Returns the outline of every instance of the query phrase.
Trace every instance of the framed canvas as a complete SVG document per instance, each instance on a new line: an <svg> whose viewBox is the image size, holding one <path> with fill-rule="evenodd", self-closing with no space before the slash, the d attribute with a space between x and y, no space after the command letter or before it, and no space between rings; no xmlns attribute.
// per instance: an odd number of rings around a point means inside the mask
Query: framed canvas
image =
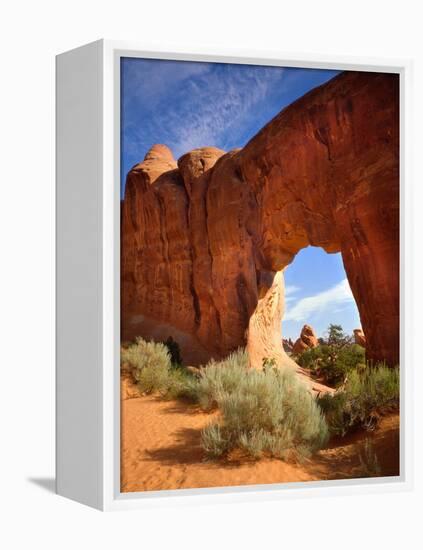
<svg viewBox="0 0 423 550"><path fill-rule="evenodd" d="M151 50L136 44L101 40L57 56L57 434L57 493L103 510L167 504L204 502L403 490L412 484L412 368L410 352L410 257L411 237L409 165L410 63L402 60L379 60L229 51Z"/></svg>

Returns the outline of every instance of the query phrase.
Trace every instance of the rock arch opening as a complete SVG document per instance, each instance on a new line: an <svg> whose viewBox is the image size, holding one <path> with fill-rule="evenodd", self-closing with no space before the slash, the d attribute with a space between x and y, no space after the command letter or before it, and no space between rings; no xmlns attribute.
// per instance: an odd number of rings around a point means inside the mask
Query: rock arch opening
<svg viewBox="0 0 423 550"><path fill-rule="evenodd" d="M353 335L354 329L361 328L361 323L357 306L349 285L347 277L340 253L327 254L322 248L309 246L301 250L290 265L285 270L285 300L286 304L285 313L282 323L283 334L285 338L297 339L304 324L310 324L318 337L323 337L327 331L329 324L341 325L347 334Z"/></svg>
<svg viewBox="0 0 423 550"><path fill-rule="evenodd" d="M257 307L250 319L248 333L248 348L252 367L260 368L265 358L275 358L280 365L294 366L283 344L283 339L290 339L292 345L296 342L304 326L311 325L316 329L317 336L323 337L329 324L341 324L352 336L354 329L360 328L361 324L356 304L347 280L340 253L327 254L324 250L316 247L307 247L300 250L291 263L283 269L276 273L269 289L259 298Z"/></svg>

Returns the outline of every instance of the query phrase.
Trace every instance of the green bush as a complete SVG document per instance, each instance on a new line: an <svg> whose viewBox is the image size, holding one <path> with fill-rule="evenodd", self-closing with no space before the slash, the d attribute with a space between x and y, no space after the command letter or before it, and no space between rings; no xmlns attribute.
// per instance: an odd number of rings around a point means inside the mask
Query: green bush
<svg viewBox="0 0 423 550"><path fill-rule="evenodd" d="M166 393L169 385L169 372L171 364L170 355L167 348L164 344L153 342L148 342L138 336L133 344L121 350L121 363L130 365L134 379L138 384L140 391L148 394L154 392Z"/></svg>
<svg viewBox="0 0 423 550"><path fill-rule="evenodd" d="M220 381L215 387L214 398L221 413L220 419L206 427L202 433L202 443L207 454L213 457L225 455L233 449L241 449L254 458L258 458L264 454L276 457L283 458L295 450L299 455L308 454L322 447L327 439L327 426L321 411L313 397L301 380L297 378L294 372L270 368L263 371L243 368L242 376L239 376L240 365L235 361L232 367L227 365L224 377L226 385ZM230 374L232 368L234 372Z"/></svg>
<svg viewBox="0 0 423 550"><path fill-rule="evenodd" d="M193 403L198 403L198 379L194 376L182 366L173 366L169 371L168 387L165 396L168 399L178 399L187 401Z"/></svg>
<svg viewBox="0 0 423 550"><path fill-rule="evenodd" d="M193 376L181 366L171 364L171 356L167 345L160 343L146 341L139 336L134 343L126 345L121 351L121 365L129 365L133 377L137 383L141 393L149 394L152 393L158 393L168 398L177 398L195 400L197 399L196 387L197 383Z"/></svg>
<svg viewBox="0 0 423 550"><path fill-rule="evenodd" d="M352 337L344 333L341 326L331 324L328 328L325 338L319 338L319 345L315 348L307 350L297 357L297 361L300 366L309 369L314 376L322 378L326 384L331 385L335 387L343 383L349 372L354 369L365 366L365 352L364 348L352 342Z"/></svg>
<svg viewBox="0 0 423 550"><path fill-rule="evenodd" d="M121 364L127 363L133 368L135 378L137 375L137 371L142 370L145 366L158 367L163 366L170 367L170 357L169 352L166 346L160 343L152 342L154 341L149 342L140 337L137 337L134 342L121 349Z"/></svg>
<svg viewBox="0 0 423 550"><path fill-rule="evenodd" d="M135 373L139 390L144 394L159 393L163 395L167 395L170 385L170 378L169 367L162 365L155 366L147 365Z"/></svg>
<svg viewBox="0 0 423 550"><path fill-rule="evenodd" d="M336 348L327 344L323 344L307 350L298 357L297 361L301 366L310 370L312 374L318 377L323 377L326 383L335 387L342 384L349 372L357 368L361 368L365 366L365 352L364 348L356 344L348 344L341 348Z"/></svg>
<svg viewBox="0 0 423 550"><path fill-rule="evenodd" d="M219 424L215 422L210 424L202 430L202 444L208 456L212 458L217 458L223 455L226 451L229 443L226 439L224 433Z"/></svg>
<svg viewBox="0 0 423 550"><path fill-rule="evenodd" d="M399 405L399 368L390 368L383 364L379 364L374 367L369 366L364 369L354 369L349 374L344 389L332 396L328 394L321 397L318 402L325 414L331 434L344 435L349 431L360 426L369 430L376 426L380 415L389 410L398 409Z"/></svg>

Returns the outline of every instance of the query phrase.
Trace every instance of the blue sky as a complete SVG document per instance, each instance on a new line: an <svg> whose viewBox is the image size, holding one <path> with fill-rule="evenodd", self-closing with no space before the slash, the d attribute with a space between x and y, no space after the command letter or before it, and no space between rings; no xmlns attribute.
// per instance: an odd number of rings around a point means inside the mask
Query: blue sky
<svg viewBox="0 0 423 550"><path fill-rule="evenodd" d="M169 146L177 158L191 149L204 146L215 146L226 151L244 145L272 118L283 108L311 89L336 76L336 71L271 67L245 65L122 58L121 63L121 94L122 148L121 177L123 190L126 175L131 167L142 160L153 143L163 143Z"/></svg>
<svg viewBox="0 0 423 550"><path fill-rule="evenodd" d="M298 253L294 260L285 270L285 291L286 301L285 314L283 322L283 337L296 339L304 324L310 324L315 330L318 336L324 336L327 328L330 323L342 325L345 332L352 334L353 329L361 326L357 308L347 280L340 253L334 254L327 254L323 249L309 246Z"/></svg>
<svg viewBox="0 0 423 550"><path fill-rule="evenodd" d="M121 63L121 191L123 196L126 175L132 166L141 161L154 143L162 143L168 145L176 158L195 147L214 146L227 151L244 145L273 117L282 109L313 88L328 81L336 75L336 71L271 67L245 65L122 58ZM287 310L283 327L284 336L296 338L305 323L311 324L320 336L331 322L339 323L349 332L360 325L355 304L350 293L340 255L328 255L322 250L310 247L300 252L285 272L287 291Z"/></svg>

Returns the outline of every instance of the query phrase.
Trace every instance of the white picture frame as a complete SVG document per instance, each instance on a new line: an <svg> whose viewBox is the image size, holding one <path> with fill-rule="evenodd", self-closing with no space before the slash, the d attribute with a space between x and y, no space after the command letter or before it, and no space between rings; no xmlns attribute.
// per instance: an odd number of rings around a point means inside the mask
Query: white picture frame
<svg viewBox="0 0 423 550"><path fill-rule="evenodd" d="M160 48L126 42L100 40L57 56L56 72L57 291L56 434L56 477L58 494L102 510L114 510L180 503L190 504L321 496L409 490L413 482L413 366L410 341L411 327L412 250L411 189L410 171L411 63L407 60L354 58L271 52ZM401 281L401 417L400 476L392 478L305 482L269 485L129 493L120 493L120 393L119 388L120 190L120 57L218 62L293 67L389 72L400 74Z"/></svg>

